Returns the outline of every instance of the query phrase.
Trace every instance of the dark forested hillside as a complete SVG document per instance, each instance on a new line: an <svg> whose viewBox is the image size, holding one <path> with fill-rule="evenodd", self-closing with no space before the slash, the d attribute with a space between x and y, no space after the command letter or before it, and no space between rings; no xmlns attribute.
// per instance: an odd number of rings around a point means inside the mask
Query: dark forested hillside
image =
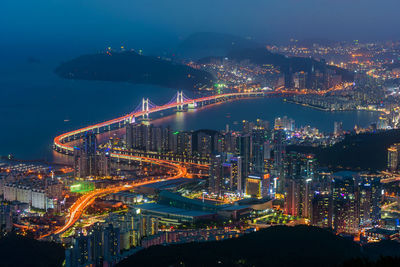
<svg viewBox="0 0 400 267"><path fill-rule="evenodd" d="M109 54L105 53L81 56L77 58L62 64L54 71L62 77L70 79L112 81L116 81L157 85L165 87L187 89L192 89L204 86L211 86L214 78L210 73L192 68L188 66L179 64L153 57L143 56L133 52L122 52Z"/></svg>

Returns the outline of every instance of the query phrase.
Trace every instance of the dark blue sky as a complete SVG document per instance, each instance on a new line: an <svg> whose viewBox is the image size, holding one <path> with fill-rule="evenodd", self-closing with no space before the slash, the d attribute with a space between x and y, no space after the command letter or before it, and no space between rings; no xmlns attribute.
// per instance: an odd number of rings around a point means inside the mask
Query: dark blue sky
<svg viewBox="0 0 400 267"><path fill-rule="evenodd" d="M142 45L156 48L175 43L192 32L201 31L210 31L230 33L253 37L261 41L285 41L292 37L300 39L307 38L352 39L387 39L400 37L400 0L394 0L2 0L0 12L0 45L31 46L67 45L74 47L103 47L108 44L126 43L131 46Z"/></svg>

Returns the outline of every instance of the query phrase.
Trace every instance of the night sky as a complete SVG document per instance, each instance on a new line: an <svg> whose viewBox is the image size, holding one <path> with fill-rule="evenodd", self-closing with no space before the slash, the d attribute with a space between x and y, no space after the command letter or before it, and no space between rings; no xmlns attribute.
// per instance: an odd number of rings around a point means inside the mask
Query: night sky
<svg viewBox="0 0 400 267"><path fill-rule="evenodd" d="M346 40L361 39L359 40L396 39L400 32L400 20L399 16L400 4L399 0L204 0L200 1L192 0L37 0L2 0L0 12L0 47L23 47L29 45L35 47L41 46L66 45L73 47L94 47L98 48L109 45L125 43L129 46L142 45L155 48L174 45L191 33L201 31L208 31L229 33L252 37L259 41L275 42L286 41L290 38L321 38Z"/></svg>

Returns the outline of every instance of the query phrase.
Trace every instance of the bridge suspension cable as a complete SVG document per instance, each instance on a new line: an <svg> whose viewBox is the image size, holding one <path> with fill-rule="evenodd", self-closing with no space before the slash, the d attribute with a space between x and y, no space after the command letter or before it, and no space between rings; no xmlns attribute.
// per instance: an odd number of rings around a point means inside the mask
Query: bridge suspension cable
<svg viewBox="0 0 400 267"><path fill-rule="evenodd" d="M188 97L182 92L184 91L177 91L177 92L166 105L177 104L183 103L190 100L192 99Z"/></svg>
<svg viewBox="0 0 400 267"><path fill-rule="evenodd" d="M143 98L142 100L137 106L132 113L134 114L137 113L142 112L146 112L146 113L159 106L157 106L157 105L152 102L151 102L149 98Z"/></svg>

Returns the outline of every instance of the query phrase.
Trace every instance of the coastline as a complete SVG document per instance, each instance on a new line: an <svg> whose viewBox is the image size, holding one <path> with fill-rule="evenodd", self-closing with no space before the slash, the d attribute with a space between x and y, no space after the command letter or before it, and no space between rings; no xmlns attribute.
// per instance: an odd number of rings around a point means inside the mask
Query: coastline
<svg viewBox="0 0 400 267"><path fill-rule="evenodd" d="M363 111L376 112L382 115L384 114L384 112L379 110L366 109L353 108L355 109L335 109L333 110L312 105L309 104L296 101L285 98L282 98L283 101L288 103L295 104L301 106L327 112L338 112L357 111Z"/></svg>
<svg viewBox="0 0 400 267"><path fill-rule="evenodd" d="M286 98L281 99L285 102L294 104L299 105L306 107L307 107L323 111L331 112L334 111L355 111L353 110L333 110L327 109L320 107L304 103L295 101L294 100L290 100Z"/></svg>

